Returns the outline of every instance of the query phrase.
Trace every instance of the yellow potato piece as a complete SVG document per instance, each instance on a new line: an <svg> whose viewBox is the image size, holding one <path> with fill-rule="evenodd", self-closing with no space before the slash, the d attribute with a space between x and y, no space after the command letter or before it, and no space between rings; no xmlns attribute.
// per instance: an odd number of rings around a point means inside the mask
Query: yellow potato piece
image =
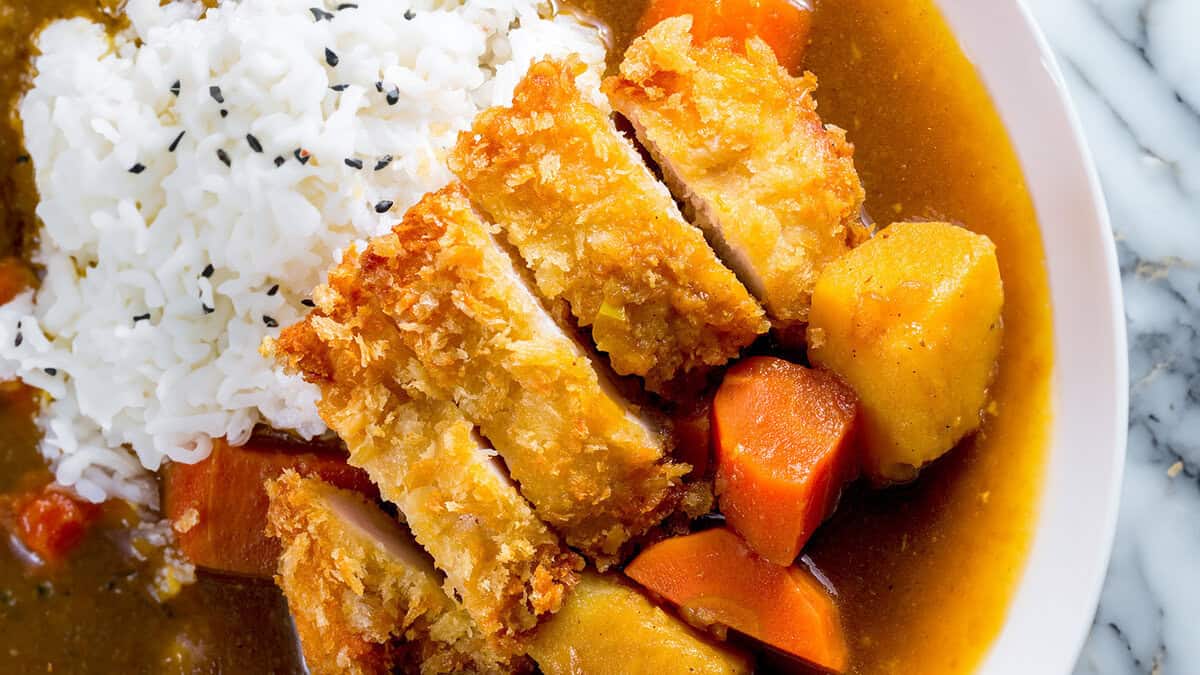
<svg viewBox="0 0 1200 675"><path fill-rule="evenodd" d="M560 611L538 629L529 652L545 675L604 675L747 674L751 672L750 660L744 654L709 642L679 620L653 604L639 592L610 577L586 573Z"/></svg>
<svg viewBox="0 0 1200 675"><path fill-rule="evenodd" d="M938 458L979 426L1001 347L1003 290L993 243L987 237L947 223L896 223L880 232L876 237L825 267L815 287L810 318L808 355L812 363L840 374L859 395L863 413L864 471L877 482L910 481L923 465Z"/></svg>

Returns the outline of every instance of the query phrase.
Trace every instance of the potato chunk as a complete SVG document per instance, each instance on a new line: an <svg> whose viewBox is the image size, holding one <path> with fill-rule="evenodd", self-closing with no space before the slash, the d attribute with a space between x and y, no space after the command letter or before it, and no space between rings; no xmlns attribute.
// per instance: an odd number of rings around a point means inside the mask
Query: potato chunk
<svg viewBox="0 0 1200 675"><path fill-rule="evenodd" d="M877 482L910 481L923 465L938 458L979 426L1001 346L1003 289L993 243L986 237L946 223L896 223L824 269L814 290L808 352L811 362L842 375L860 397L863 416L863 470Z"/></svg>
<svg viewBox="0 0 1200 675"><path fill-rule="evenodd" d="M639 592L612 578L587 573L559 611L538 630L530 649L530 654L545 675L572 675L579 673L606 675L747 674L751 672L750 662L745 655L732 649L712 644L682 622L654 605Z"/></svg>

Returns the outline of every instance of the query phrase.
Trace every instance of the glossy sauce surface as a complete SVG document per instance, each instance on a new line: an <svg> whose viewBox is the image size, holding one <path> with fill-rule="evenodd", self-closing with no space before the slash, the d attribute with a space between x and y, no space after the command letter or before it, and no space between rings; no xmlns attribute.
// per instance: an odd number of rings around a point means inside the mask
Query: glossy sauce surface
<svg viewBox="0 0 1200 675"><path fill-rule="evenodd" d="M817 96L824 119L847 129L868 194L868 210L880 224L910 218L949 219L991 236L997 245L1006 294L1004 352L995 391L996 411L979 436L924 472L916 484L877 493L858 487L844 497L837 515L819 531L807 553L838 590L856 673L963 673L974 668L1000 629L1030 542L1050 422L1051 317L1044 261L1036 219L1008 138L975 72L929 0L827 0L818 7L806 66L821 78ZM207 576L172 602L162 606L111 580L131 570L112 530L98 529L46 590L47 573L34 573L14 554L0 546L0 660L28 671L47 669L98 672L287 672L300 669L283 601L270 585ZM26 79L29 35L48 18L82 14L100 17L97 0L16 0L0 5L0 102L10 111ZM27 251L35 195L14 112L0 129L0 191L4 255ZM28 406L19 396L0 396L0 489L11 489L11 478L39 468ZM646 0L583 0L573 3L607 23L618 51L629 42Z"/></svg>
<svg viewBox="0 0 1200 675"><path fill-rule="evenodd" d="M1051 418L1050 389L1053 369L1052 318L1044 255L1036 217L1012 146L983 85L937 10L927 0L830 0L818 10L806 66L821 77L818 99L824 120L843 126L856 146L856 163L868 191L867 209L879 223L908 219L950 219L989 236L996 244L1005 292L1003 353L993 395L996 407L979 435L923 473L917 484L887 493L851 495L809 551L838 589L859 673L968 673L977 665L1000 630L1030 547L1047 448Z"/></svg>

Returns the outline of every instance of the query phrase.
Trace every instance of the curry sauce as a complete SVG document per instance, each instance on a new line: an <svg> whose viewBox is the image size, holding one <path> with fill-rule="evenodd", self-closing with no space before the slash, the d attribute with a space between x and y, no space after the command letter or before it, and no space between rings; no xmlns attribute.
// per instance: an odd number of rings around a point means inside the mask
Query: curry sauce
<svg viewBox="0 0 1200 675"><path fill-rule="evenodd" d="M990 237L996 243L1005 289L1005 342L988 422L977 436L926 469L914 484L879 492L856 484L805 552L836 588L856 673L963 673L975 668L1000 630L1031 541L1049 432L1052 329L1045 261L1035 214L1014 151L981 82L931 0L830 0L818 6L805 66L821 80L817 95L824 121L846 128L867 193L867 210L880 225L899 220L951 220ZM65 568L33 574L16 555L0 549L0 657L25 669L112 672L299 672L301 667L283 600L270 584L203 575L176 599L161 605L141 596L129 581L131 571L114 529L97 528ZM0 6L0 100L10 112L10 124L0 126L0 193L4 255L28 253L36 195L22 145L14 106L27 81L30 38L47 19L82 14L101 19L108 16L98 0L16 0ZM0 481L40 466L28 406L9 396L0 407ZM572 3L606 24L617 60L632 37L646 0L582 0Z"/></svg>
<svg viewBox="0 0 1200 675"><path fill-rule="evenodd" d="M976 437L925 471L915 485L883 493L850 495L810 547L809 554L837 588L858 673L969 673L980 661L1002 626L1031 541L1050 428L1050 385L1053 367L1052 320L1045 260L1035 213L1013 148L980 79L932 3L907 0L840 0L826 3L816 14L806 66L818 74L820 108L825 121L843 126L856 146L856 163L868 191L867 209L880 224L907 219L953 220L990 237L996 245L1005 292L1004 342L990 418Z"/></svg>

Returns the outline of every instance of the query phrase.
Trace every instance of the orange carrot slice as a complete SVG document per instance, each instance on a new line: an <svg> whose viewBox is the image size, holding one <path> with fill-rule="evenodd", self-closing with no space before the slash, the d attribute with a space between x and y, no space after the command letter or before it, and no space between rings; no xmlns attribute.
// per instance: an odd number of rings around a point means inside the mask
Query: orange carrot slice
<svg viewBox="0 0 1200 675"><path fill-rule="evenodd" d="M217 440L209 457L195 465L169 464L166 470L164 493L164 509L174 528L180 550L197 566L222 572L270 578L275 573L280 547L278 540L265 536L268 502L264 482L277 477L288 467L305 476L318 477L339 487L356 490L377 498L374 486L364 472L348 465L342 455L329 452L295 452L295 447L283 442L256 438L243 447L231 447L222 440Z"/></svg>
<svg viewBox="0 0 1200 675"><path fill-rule="evenodd" d="M699 44L718 37L732 38L736 49L741 49L747 39L756 36L762 39L772 48L781 64L793 72L800 67L808 43L812 20L812 12L810 3L800 0L652 0L639 22L639 33L644 32L666 18L690 14L693 18L693 37Z"/></svg>
<svg viewBox="0 0 1200 675"><path fill-rule="evenodd" d="M678 606L693 622L727 626L789 654L834 672L843 672L847 662L847 649L838 610L831 595L810 572L802 568L777 566L754 554L736 534L724 527L685 536L667 539L648 548L626 567L625 573L646 588Z"/></svg>
<svg viewBox="0 0 1200 675"><path fill-rule="evenodd" d="M730 368L716 395L713 414L717 464L716 487L720 508L730 526L745 538L756 552L778 565L791 565L815 529L834 509L843 486L857 475L858 461L853 439L859 409L853 392L832 374L769 357L752 357Z"/></svg>

